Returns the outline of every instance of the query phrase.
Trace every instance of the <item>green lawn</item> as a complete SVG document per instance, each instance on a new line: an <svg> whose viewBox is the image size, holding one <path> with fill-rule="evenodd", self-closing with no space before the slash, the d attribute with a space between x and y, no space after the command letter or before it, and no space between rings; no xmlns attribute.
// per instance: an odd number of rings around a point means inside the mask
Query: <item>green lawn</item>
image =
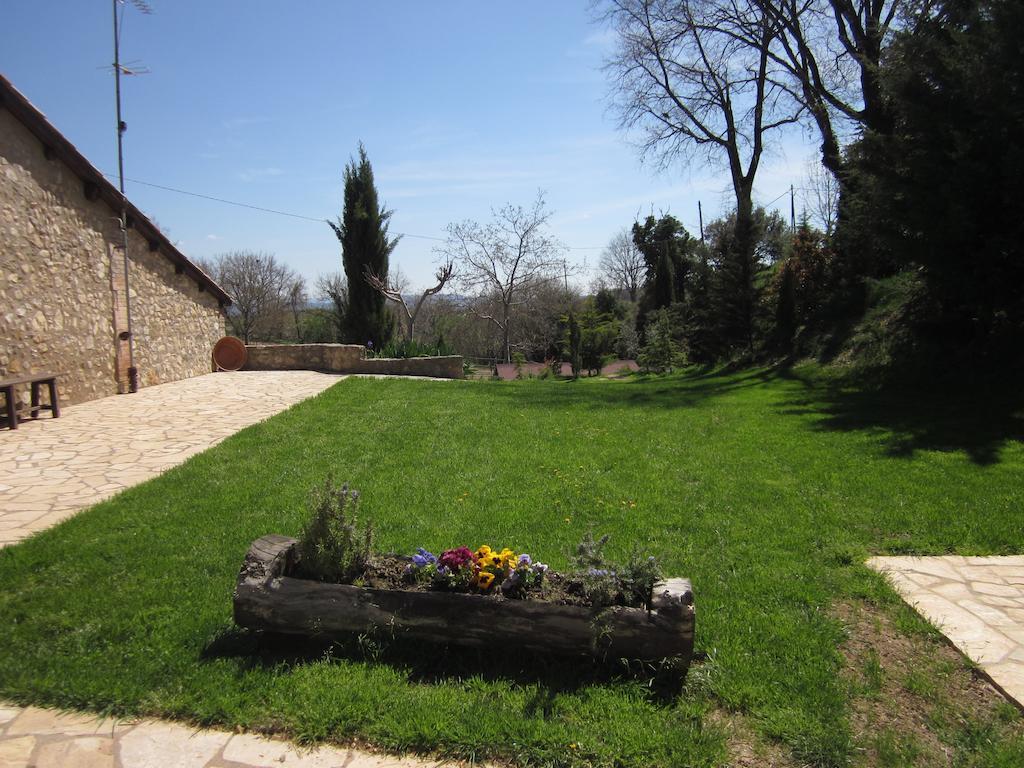
<svg viewBox="0 0 1024 768"><path fill-rule="evenodd" d="M245 430L186 464L0 554L0 698L274 731L307 740L366 740L382 747L539 764L711 766L728 757L723 717L741 716L762 741L780 741L804 763L839 767L860 753L850 726L851 687L841 674L843 631L831 609L839 601L880 604L910 634L925 630L861 562L871 553L1024 553L1024 427L1021 412L997 398L943 402L922 395L880 398L830 385L817 371L783 375L761 372L622 381L432 382L351 379L273 419ZM587 527L612 534L611 553L624 556L636 543L661 559L668 574L692 577L698 606L697 649L701 655L678 698L661 696L642 672L525 656L505 644L499 627L488 652L435 651L363 637L328 649L264 642L232 628L231 591L247 545L265 533L298 534L309 489L330 473L363 491L363 511L377 523L379 549L403 552L461 544L510 546L561 567ZM999 722L969 722L941 730L959 765L1024 765L1020 722L1003 712Z"/></svg>

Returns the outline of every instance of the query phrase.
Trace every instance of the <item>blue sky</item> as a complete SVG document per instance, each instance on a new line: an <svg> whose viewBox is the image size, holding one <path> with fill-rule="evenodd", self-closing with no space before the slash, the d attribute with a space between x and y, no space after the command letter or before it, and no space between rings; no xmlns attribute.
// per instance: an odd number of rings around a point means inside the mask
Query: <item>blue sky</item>
<svg viewBox="0 0 1024 768"><path fill-rule="evenodd" d="M491 208L510 203L528 205L542 188L553 214L552 231L569 247L568 260L590 266L579 282L586 283L609 237L641 215L666 209L696 232L698 198L703 202L706 221L730 207L727 176L696 164L658 173L644 165L608 108L608 84L600 67L612 41L608 32L592 20L587 0L519 0L504 2L328 2L149 0L154 13L145 17L129 2L124 12L122 60L147 66L151 73L122 80L128 178L322 219L340 214L343 167L362 139L373 165L381 198L394 210L392 231L408 233L391 257L415 286L429 282L437 256L433 252L449 221L488 219ZM0 70L102 171L116 173L113 78L107 67L112 59L111 3L106 0L4 2L0 35ZM325 223L248 210L128 182L128 196L155 219L188 256L198 258L237 249L268 250L312 281L318 273L340 270L338 241ZM762 166L754 199L764 203L803 183L814 149L797 130Z"/></svg>

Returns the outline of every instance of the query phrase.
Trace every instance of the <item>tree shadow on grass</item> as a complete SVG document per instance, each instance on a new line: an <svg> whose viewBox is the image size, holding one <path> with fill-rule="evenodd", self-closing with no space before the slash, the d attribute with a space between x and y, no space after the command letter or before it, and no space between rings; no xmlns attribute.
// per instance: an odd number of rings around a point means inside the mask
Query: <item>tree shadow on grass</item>
<svg viewBox="0 0 1024 768"><path fill-rule="evenodd" d="M425 643L405 638L385 638L353 634L342 638L308 637L242 629L234 626L222 628L207 644L201 654L201 660L236 659L242 672L256 668L281 670L313 663L335 660L384 664L406 676L411 683L433 685L479 678L489 683L510 683L538 688L527 705L526 714L550 717L558 694L578 692L592 687L621 683L642 684L649 702L670 707L682 691L687 671L670 662L661 665L632 661L549 655L517 650L478 649Z"/></svg>
<svg viewBox="0 0 1024 768"><path fill-rule="evenodd" d="M707 371L681 376L637 376L621 381L598 383L565 381L503 382L493 384L492 395L515 401L516 407L521 410L546 410L570 407L597 410L609 407L628 407L673 409L698 407L709 403L714 399L742 390L760 386L777 377L776 370L764 368L737 372Z"/></svg>
<svg viewBox="0 0 1024 768"><path fill-rule="evenodd" d="M886 455L908 459L920 451L962 451L976 465L985 466L999 463L1001 450L1010 442L1024 442L1024 390L993 381L944 381L939 384L893 385L883 389L860 386L849 380L825 381L789 370L779 370L776 375L803 383L802 390L792 395L781 412L786 415L813 416L814 429L832 431L886 432Z"/></svg>

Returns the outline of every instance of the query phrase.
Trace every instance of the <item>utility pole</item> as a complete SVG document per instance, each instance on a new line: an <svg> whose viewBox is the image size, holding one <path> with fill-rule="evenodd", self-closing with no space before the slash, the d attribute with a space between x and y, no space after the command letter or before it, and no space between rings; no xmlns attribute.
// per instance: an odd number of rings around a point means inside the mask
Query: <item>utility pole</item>
<svg viewBox="0 0 1024 768"><path fill-rule="evenodd" d="M795 220L795 199L794 188L791 183L790 193L791 203L791 229L794 233L796 229Z"/></svg>
<svg viewBox="0 0 1024 768"><path fill-rule="evenodd" d="M703 224L702 207L701 202L702 201L698 200L698 211L699 219L700 235L701 243L704 244L704 229Z"/></svg>

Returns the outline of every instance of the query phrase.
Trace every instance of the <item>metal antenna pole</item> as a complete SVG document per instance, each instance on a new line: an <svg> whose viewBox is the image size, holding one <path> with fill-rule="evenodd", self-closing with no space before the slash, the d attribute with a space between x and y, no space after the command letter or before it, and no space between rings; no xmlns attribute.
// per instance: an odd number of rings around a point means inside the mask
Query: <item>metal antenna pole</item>
<svg viewBox="0 0 1024 768"><path fill-rule="evenodd" d="M138 373L134 363L134 343L132 329L130 294L129 259L128 249L129 243L127 220L127 201L125 192L123 152L123 136L127 125L122 121L121 100L121 69L119 51L119 35L118 0L112 0L114 39L114 62L117 132L119 188L121 196L121 210L119 224L122 236L125 307L127 327L125 331L127 338L129 363L128 370L128 392L133 393L138 390Z"/></svg>
<svg viewBox="0 0 1024 768"><path fill-rule="evenodd" d="M122 66L120 61L119 40L120 35L118 10L119 0L112 0L114 44L114 63L119 181L119 189L121 197L121 209L119 222L122 238L125 306L126 329L118 334L118 340L128 341L128 391L133 393L138 391L139 378L134 359L134 342L131 310L129 262L129 245L127 203L125 188L123 149L123 135L127 127L122 118L121 101L121 74L142 74L146 72L144 68L133 71ZM144 0L132 0L133 5L142 13L147 15L153 12ZM123 383L119 381L119 389L123 390Z"/></svg>

